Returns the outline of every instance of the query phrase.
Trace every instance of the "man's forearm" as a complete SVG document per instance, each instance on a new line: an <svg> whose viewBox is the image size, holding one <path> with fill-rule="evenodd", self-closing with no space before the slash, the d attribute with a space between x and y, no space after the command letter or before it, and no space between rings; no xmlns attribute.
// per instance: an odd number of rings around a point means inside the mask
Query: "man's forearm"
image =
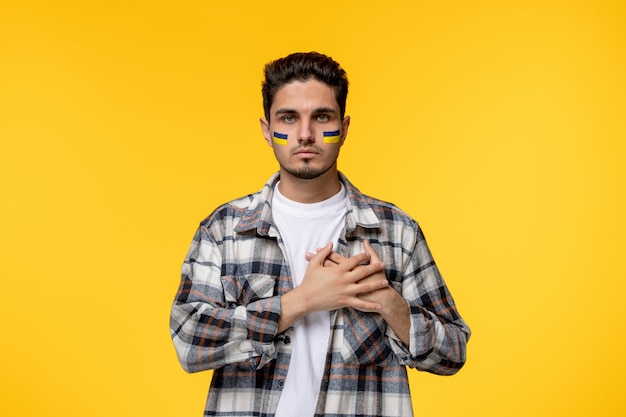
<svg viewBox="0 0 626 417"><path fill-rule="evenodd" d="M382 307L380 313L387 324L400 339L404 345L408 347L410 343L410 329L411 325L410 318L410 310L407 301L396 291L391 286L383 291L390 291L389 301L381 303Z"/></svg>
<svg viewBox="0 0 626 417"><path fill-rule="evenodd" d="M296 288L281 296L281 314L278 323L278 333L282 332L307 314L306 305L299 297L298 290Z"/></svg>

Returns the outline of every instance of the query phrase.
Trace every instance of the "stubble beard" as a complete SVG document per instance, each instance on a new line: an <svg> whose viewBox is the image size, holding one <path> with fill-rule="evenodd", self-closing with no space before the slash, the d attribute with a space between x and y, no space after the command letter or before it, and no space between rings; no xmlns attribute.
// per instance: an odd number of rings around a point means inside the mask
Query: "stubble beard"
<svg viewBox="0 0 626 417"><path fill-rule="evenodd" d="M308 161L305 161L305 166L300 168L295 169L291 168L281 165L282 169L289 174L296 178L304 180L310 180L315 179L323 175L331 169L336 163L331 164L327 167L317 168L312 167Z"/></svg>

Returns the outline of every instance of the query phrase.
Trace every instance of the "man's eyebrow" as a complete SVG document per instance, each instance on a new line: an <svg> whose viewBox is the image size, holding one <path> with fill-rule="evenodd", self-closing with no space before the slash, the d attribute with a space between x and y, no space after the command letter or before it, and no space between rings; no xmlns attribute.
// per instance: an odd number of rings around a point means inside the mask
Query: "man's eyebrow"
<svg viewBox="0 0 626 417"><path fill-rule="evenodd" d="M335 113L337 112L334 108L326 107L322 107L317 109L312 113Z"/></svg>
<svg viewBox="0 0 626 417"><path fill-rule="evenodd" d="M285 108L280 108L275 111L275 115L284 114L297 114L297 111L293 109Z"/></svg>

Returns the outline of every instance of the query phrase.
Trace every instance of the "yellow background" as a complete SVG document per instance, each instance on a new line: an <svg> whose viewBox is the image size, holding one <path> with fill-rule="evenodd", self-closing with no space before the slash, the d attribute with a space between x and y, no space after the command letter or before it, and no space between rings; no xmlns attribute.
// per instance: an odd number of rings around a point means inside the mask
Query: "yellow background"
<svg viewBox="0 0 626 417"><path fill-rule="evenodd" d="M624 416L625 356L624 179L626 92L626 9L623 1L362 1L312 2L102 1L4 1L0 7L0 278L1 371L0 412L1 416L201 416L211 374L186 375L178 365L168 332L169 308L178 284L180 268L197 223L218 204L258 189L277 167L259 129L261 72L264 62L298 50L317 50L333 56L347 69L352 85L347 107L353 121L339 167L364 192L396 203L420 222L460 310L474 332L465 369L452 378L410 373L417 416Z"/></svg>

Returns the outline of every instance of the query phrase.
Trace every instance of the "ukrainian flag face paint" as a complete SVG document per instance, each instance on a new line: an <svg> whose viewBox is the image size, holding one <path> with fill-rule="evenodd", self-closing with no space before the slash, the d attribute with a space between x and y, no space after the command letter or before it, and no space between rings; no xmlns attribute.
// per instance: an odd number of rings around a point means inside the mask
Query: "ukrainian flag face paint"
<svg viewBox="0 0 626 417"><path fill-rule="evenodd" d="M273 132L273 142L279 145L281 145L286 146L288 142L288 135L286 134L282 134L277 132Z"/></svg>
<svg viewBox="0 0 626 417"><path fill-rule="evenodd" d="M335 130L337 131L333 131L323 132L323 139L324 143L329 143L327 144L334 143L338 143L340 140L340 130Z"/></svg>

